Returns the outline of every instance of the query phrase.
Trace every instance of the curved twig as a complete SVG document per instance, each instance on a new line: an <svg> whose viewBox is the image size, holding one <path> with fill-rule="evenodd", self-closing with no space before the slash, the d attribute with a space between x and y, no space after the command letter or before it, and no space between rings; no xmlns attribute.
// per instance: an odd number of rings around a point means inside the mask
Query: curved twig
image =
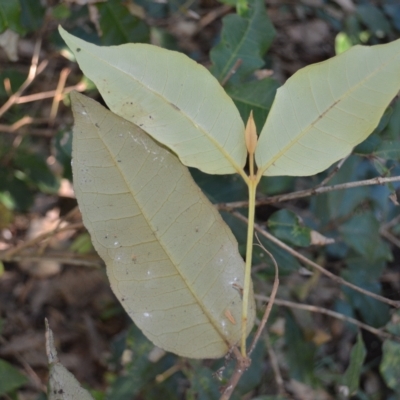
<svg viewBox="0 0 400 400"><path fill-rule="evenodd" d="M377 300L390 305L396 308L400 308L400 301L391 300L357 286L334 274L324 268L301 254L272 235L260 227L258 224L254 223L254 229L268 239L304 263L319 271L323 274L327 276L331 279L339 284L352 288L352 289ZM232 216L233 215L247 224L247 218L238 212L236 211L231 211Z"/></svg>

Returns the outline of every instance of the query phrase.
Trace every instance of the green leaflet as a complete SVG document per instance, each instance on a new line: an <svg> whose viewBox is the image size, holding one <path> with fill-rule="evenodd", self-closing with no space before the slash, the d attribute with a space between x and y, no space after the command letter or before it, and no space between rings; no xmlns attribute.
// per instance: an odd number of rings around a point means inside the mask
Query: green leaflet
<svg viewBox="0 0 400 400"><path fill-rule="evenodd" d="M246 159L246 150L244 140L244 126L238 111L230 98L211 74L203 67L181 53L170 51L146 44L130 44L108 47L99 47L72 36L60 27L60 34L74 53L81 68L87 77L95 83L111 111L139 126L154 138L174 151L185 165L194 167L211 174L222 174L237 173L244 174L243 169Z"/></svg>
<svg viewBox="0 0 400 400"><path fill-rule="evenodd" d="M338 160L350 153L353 147L364 140L376 127L387 106L400 89L400 40L388 44L369 47L357 46L329 60L303 68L291 77L278 91L273 105L260 136L256 154L256 161L261 173L268 176L285 175L299 176L312 175L322 171Z"/></svg>
<svg viewBox="0 0 400 400"><path fill-rule="evenodd" d="M111 286L127 312L144 334L158 346L182 356L197 358L214 358L223 356L240 338L242 300L236 285L243 286L244 274L244 263L238 251L236 240L216 210L193 181L188 171L177 158L154 141L138 127L108 111L93 100L74 92L72 98L75 123L73 143L73 163L74 187L84 222L90 233L95 248L106 264ZM254 298L250 293L248 331L252 329L255 311Z"/></svg>

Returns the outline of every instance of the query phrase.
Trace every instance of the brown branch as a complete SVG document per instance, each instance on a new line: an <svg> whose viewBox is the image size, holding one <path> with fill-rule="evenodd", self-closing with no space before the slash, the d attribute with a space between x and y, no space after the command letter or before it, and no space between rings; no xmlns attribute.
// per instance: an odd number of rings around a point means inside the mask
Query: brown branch
<svg viewBox="0 0 400 400"><path fill-rule="evenodd" d="M236 347L233 348L236 358L236 366L234 372L230 378L228 383L225 387L219 400L229 400L234 390L241 378L244 372L250 367L251 361L248 357L244 358Z"/></svg>
<svg viewBox="0 0 400 400"><path fill-rule="evenodd" d="M341 190L363 186L376 185L381 185L390 182L400 181L400 176L393 177L378 177L366 180L351 182L329 186L319 187L290 193L286 194L273 196L256 201L256 206L282 202L285 201L326 193L337 190ZM248 201L237 201L239 202L221 203L214 205L220 210L224 210L229 211L236 208L243 208L248 207Z"/></svg>
<svg viewBox="0 0 400 400"><path fill-rule="evenodd" d="M370 332L375 335L382 338L400 342L400 337L384 331L382 329L378 329L352 318L331 310L325 308L312 305L304 304L293 302L286 300L275 298L274 303L275 305L291 308L295 308L316 313L324 314L329 316L343 321L348 322ZM269 301L270 297L266 296L260 295L255 294L255 298L261 300L265 301Z"/></svg>
<svg viewBox="0 0 400 400"><path fill-rule="evenodd" d="M271 241L286 251L299 260L324 274L337 283L351 288L356 291L382 302L390 305L396 308L400 308L400 301L391 300L377 294L371 292L355 285L338 276L335 275L327 270L316 263L310 260L281 241L263 229L257 224L254 224L254 229ZM247 218L235 210L230 213L247 224L248 222Z"/></svg>

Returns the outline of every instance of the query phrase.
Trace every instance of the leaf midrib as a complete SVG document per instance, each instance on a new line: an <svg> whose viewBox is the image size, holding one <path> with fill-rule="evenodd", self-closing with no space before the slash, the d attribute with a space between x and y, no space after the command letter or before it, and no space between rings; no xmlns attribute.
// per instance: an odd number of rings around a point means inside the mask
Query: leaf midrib
<svg viewBox="0 0 400 400"><path fill-rule="evenodd" d="M156 238L158 243L164 250L173 266L174 266L180 277L188 288L190 292L206 316L210 323L214 328L228 348L232 345L229 341L225 336L222 330L212 317L212 314L208 312L207 308L204 304L198 297L192 287L185 278L180 269L174 261L174 259L163 242L160 238L158 232L152 224L145 210L140 202L135 198L134 193L131 187L128 183L126 176L122 168L118 162L116 162L115 158L109 147L103 139L102 136L98 135L99 138L104 145L108 152L116 168L120 173L123 178L126 185L134 201L138 206L140 210L151 230ZM81 103L86 110L86 111L90 117L91 113L86 107L83 103ZM95 126L95 122L91 119L93 125L97 131L100 129ZM140 129L136 125L135 128Z"/></svg>

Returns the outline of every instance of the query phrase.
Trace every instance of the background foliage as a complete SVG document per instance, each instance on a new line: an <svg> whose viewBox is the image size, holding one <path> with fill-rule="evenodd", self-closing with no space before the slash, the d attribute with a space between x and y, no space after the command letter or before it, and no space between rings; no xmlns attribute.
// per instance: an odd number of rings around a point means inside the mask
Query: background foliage
<svg viewBox="0 0 400 400"><path fill-rule="evenodd" d="M234 1L167 1L43 2L32 0L11 0L0 4L0 33L19 35L18 53L9 37L1 42L4 49L0 59L0 103L5 104L26 79L35 43L42 41L39 62L47 61L43 71L4 113L0 108L0 248L4 264L0 269L0 395L15 399L46 399L42 385L46 380L47 368L40 356L30 354L29 346L44 356L44 316L48 318L61 347L58 353L65 353L64 362L97 399L168 398L215 399L234 366L226 360L194 361L158 352L128 320L108 290L103 271L76 213L69 213L76 206L70 189L71 130L72 122L66 88L85 90L94 97L98 95L92 84L82 77L56 30L58 23L75 35L98 44L113 45L129 42L145 42L184 52L197 61L207 65L235 102L245 122L252 109L259 131L268 113L278 87L299 67L325 59L354 45L386 43L400 37L400 7L396 1L306 1L296 4L257 0L241 1L236 14ZM397 399L400 395L400 342L379 337L348 323L317 313L276 304L267 331L254 354L251 367L245 374L233 398L272 399L322 398ZM396 184L361 187L257 207L257 222L283 241L334 273L361 287L394 300L400 300L399 206L396 202ZM279 265L281 282L278 299L328 308L400 337L400 316L387 305L346 287L342 287L304 266L296 258L262 237L260 242L274 255ZM333 185L376 177L400 175L400 103L394 100L371 137L357 147L329 183ZM193 178L215 204L246 200L248 190L238 176L210 176L193 169ZM330 170L310 178L264 177L259 187L259 198L315 187L329 175ZM272 285L273 267L264 253L256 247L254 265L255 293L269 295ZM220 211L237 237L241 252L245 253L246 225L228 211ZM32 242L29 248L10 255L9 251L43 232L52 232L48 242ZM312 242L312 230L336 241L320 247ZM66 223L78 225L70 234L53 232ZM29 95L37 95L34 102L19 101ZM76 284L77 277L88 284L80 289ZM76 366L78 361L86 365L86 372ZM90 350L79 344L83 337ZM47 95L58 86L61 91ZM27 346L16 346L26 340Z"/></svg>

